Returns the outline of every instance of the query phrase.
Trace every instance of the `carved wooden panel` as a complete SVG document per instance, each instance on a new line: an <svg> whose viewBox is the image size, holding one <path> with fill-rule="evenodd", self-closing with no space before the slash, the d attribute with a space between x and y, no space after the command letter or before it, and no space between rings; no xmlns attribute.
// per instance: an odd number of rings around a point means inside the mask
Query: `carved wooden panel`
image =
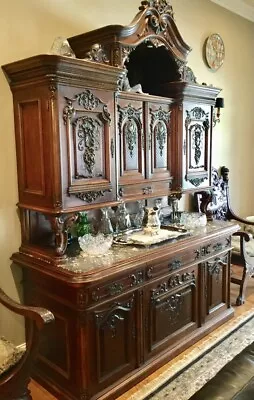
<svg viewBox="0 0 254 400"><path fill-rule="evenodd" d="M32 91L25 90L22 94L18 93L14 104L15 118L15 127L18 168L19 192L19 200L21 204L37 206L42 207L52 205L52 200L54 180L47 178L52 176L52 163L49 161L51 156L52 142L50 121L45 118L45 114L48 113L47 108L48 104L45 98L49 92L40 86Z"/></svg>
<svg viewBox="0 0 254 400"><path fill-rule="evenodd" d="M146 347L146 354L148 358L172 344L174 337L174 343L181 338L183 328L186 333L196 329L198 324L197 301L198 280L197 267L193 267L184 272L179 272L154 283L150 287L146 294L146 300L149 304L145 315Z"/></svg>
<svg viewBox="0 0 254 400"><path fill-rule="evenodd" d="M223 257L218 256L207 262L206 265L207 282L206 283L206 296L207 314L210 314L215 309L219 306L227 303L227 295L226 286L228 267L228 255L221 256Z"/></svg>
<svg viewBox="0 0 254 400"><path fill-rule="evenodd" d="M210 151L211 129L210 113L211 106L199 105L188 103L184 105L183 114L184 121L183 150L183 187L186 188L205 186L209 186L211 181L211 172Z"/></svg>
<svg viewBox="0 0 254 400"><path fill-rule="evenodd" d="M169 104L155 103L149 102L146 107L148 116L146 115L148 127L147 134L147 154L149 154L148 162L149 164L147 174L148 178L165 179L171 177L171 154L172 150L171 145L171 112Z"/></svg>
<svg viewBox="0 0 254 400"><path fill-rule="evenodd" d="M119 147L118 148L118 160L119 164L118 168L119 172L119 184L129 183L129 182L133 183L145 179L145 161L144 156L145 142L143 122L143 105L141 101L130 100L119 98L117 102L117 127Z"/></svg>
<svg viewBox="0 0 254 400"><path fill-rule="evenodd" d="M109 302L98 307L89 312L87 319L89 339L93 344L90 355L92 357L90 361L91 370L90 371L92 382L92 392L97 392L120 378L125 374L134 369L136 364L136 342L137 338L136 301L135 295L133 293L126 296L119 297L114 301Z"/></svg>
<svg viewBox="0 0 254 400"><path fill-rule="evenodd" d="M64 95L64 102L62 112L62 118L66 137L67 149L67 169L68 173L67 188L68 195L73 198L79 199L79 203L89 203L113 200L115 195L114 167L115 163L115 141L112 126L113 123L112 98L104 92L93 90L84 89L83 91L76 91L72 90L71 96Z"/></svg>

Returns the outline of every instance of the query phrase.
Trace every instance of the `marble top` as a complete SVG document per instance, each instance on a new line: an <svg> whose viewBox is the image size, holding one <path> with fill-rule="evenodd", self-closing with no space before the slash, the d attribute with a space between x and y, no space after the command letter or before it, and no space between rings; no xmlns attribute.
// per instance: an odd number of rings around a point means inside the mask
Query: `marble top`
<svg viewBox="0 0 254 400"><path fill-rule="evenodd" d="M171 246L169 245L181 241L192 240L201 236L212 234L218 230L224 228L238 226L234 223L222 221L211 221L206 226L197 228L194 230L190 231L188 236L183 236L150 246L141 246L129 245L113 244L107 253L99 256L95 256L87 255L82 252L78 257L69 257L60 264L59 263L58 268L63 269L69 272L77 274L83 274L89 272L93 272L96 270L112 267L118 264L129 261L137 256L141 257L149 254L153 250L161 249L165 250L165 246Z"/></svg>

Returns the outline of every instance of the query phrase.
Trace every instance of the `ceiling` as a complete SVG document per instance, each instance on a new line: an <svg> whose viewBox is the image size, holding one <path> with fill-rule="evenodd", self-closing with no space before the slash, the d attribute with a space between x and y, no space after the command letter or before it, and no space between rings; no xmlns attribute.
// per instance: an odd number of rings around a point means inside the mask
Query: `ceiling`
<svg viewBox="0 0 254 400"><path fill-rule="evenodd" d="M254 0L210 0L213 2L237 14L253 22L254 22Z"/></svg>

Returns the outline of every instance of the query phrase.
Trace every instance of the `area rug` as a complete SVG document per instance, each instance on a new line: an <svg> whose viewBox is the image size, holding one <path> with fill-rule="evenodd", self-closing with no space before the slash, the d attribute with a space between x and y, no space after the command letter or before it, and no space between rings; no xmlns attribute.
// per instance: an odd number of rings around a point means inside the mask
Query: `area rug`
<svg viewBox="0 0 254 400"><path fill-rule="evenodd" d="M172 400L187 400L211 379L215 376L217 372L245 348L254 341L254 311L249 311L228 322L210 334L193 348L192 350L181 356L176 357L173 363L163 369L162 373L157 375L154 379L148 378L139 384L139 389L128 397L129 400L161 400L165 399Z"/></svg>

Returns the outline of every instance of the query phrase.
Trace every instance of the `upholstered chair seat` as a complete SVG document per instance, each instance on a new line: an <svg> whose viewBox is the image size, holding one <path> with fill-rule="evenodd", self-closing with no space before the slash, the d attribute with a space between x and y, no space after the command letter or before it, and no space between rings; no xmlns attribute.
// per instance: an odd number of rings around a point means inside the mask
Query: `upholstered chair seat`
<svg viewBox="0 0 254 400"><path fill-rule="evenodd" d="M22 357L24 353L24 351L18 348L12 343L3 337L0 337L0 375L4 374L7 371L12 367L18 363L18 362Z"/></svg>
<svg viewBox="0 0 254 400"><path fill-rule="evenodd" d="M43 308L23 305L16 302L6 295L0 287L0 303L8 309L13 312L24 317L26 322L26 345L24 351L17 347L5 338L0 336L0 400L32 400L32 396L28 387L33 366L37 353L40 339L41 331L45 326L54 321L54 315L48 310Z"/></svg>

